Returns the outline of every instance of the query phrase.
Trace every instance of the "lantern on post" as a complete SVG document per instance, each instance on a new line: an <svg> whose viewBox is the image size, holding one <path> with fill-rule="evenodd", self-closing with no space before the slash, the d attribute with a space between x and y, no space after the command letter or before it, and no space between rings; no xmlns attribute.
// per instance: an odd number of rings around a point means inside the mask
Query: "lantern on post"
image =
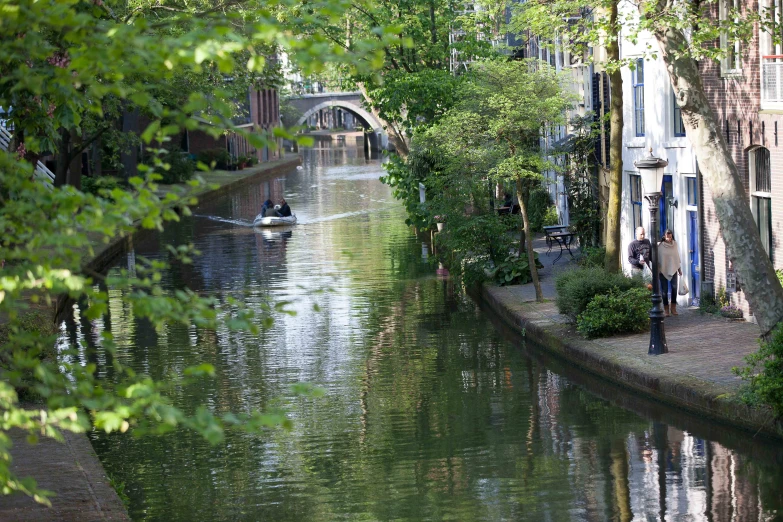
<svg viewBox="0 0 783 522"><path fill-rule="evenodd" d="M664 313L658 271L658 245L659 239L658 212L664 173L664 168L668 165L668 161L653 156L650 147L649 156L633 163L640 173L645 198L648 202L650 215L651 242L652 282L652 307L649 314L651 323L650 340L648 355L654 355L668 353L668 349L665 336L664 321Z"/></svg>

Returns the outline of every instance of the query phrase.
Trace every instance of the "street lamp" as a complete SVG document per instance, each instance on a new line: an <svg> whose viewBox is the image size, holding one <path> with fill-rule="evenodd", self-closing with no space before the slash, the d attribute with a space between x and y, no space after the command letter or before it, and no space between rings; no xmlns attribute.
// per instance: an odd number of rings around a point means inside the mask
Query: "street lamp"
<svg viewBox="0 0 783 522"><path fill-rule="evenodd" d="M659 201L662 195L661 190L664 172L664 168L668 165L668 161L653 156L651 147L647 158L634 162L634 166L640 171L645 198L648 202L650 215L651 240L652 282L652 307L649 313L651 325L650 341L648 355L655 355L668 353L668 349L665 336L664 319L658 272L658 258L657 245L659 240L658 223L658 217Z"/></svg>

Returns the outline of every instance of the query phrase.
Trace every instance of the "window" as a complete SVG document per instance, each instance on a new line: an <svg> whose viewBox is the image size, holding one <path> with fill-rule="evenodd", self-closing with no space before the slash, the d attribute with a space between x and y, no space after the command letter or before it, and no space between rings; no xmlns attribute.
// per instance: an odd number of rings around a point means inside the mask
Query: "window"
<svg viewBox="0 0 783 522"><path fill-rule="evenodd" d="M697 177L686 177L687 191L687 206L698 206Z"/></svg>
<svg viewBox="0 0 783 522"><path fill-rule="evenodd" d="M634 232L637 227L642 226L642 197L641 176L637 174L629 174L630 186L630 198L632 206L631 210L632 218L632 229Z"/></svg>
<svg viewBox="0 0 783 522"><path fill-rule="evenodd" d="M635 135L638 137L645 135L644 116L644 58L636 59L636 66L633 72L633 87L634 109Z"/></svg>
<svg viewBox="0 0 783 522"><path fill-rule="evenodd" d="M682 118L682 114L681 109L677 103L676 96L672 88L673 112L673 133L675 137L682 137L686 135L684 125Z"/></svg>
<svg viewBox="0 0 783 522"><path fill-rule="evenodd" d="M736 38L728 32L724 30L721 34L720 40L721 48L725 54L722 60L721 67L723 75L730 75L741 74L741 53L742 49L740 39ZM740 0L720 0L720 17L721 21L726 21L731 17L734 22L740 22L739 18Z"/></svg>
<svg viewBox="0 0 783 522"><path fill-rule="evenodd" d="M783 82L780 75L783 71L783 43L781 39L783 27L781 16L783 9L783 0L760 0L760 18L767 20L767 29L759 31L759 45L761 52L762 80L761 85L761 93L762 105L769 104L783 104Z"/></svg>
<svg viewBox="0 0 783 522"><path fill-rule="evenodd" d="M761 240L768 255L772 258L772 229L771 206L771 175L769 150L763 147L759 147L749 152L750 179L751 189L751 207Z"/></svg>

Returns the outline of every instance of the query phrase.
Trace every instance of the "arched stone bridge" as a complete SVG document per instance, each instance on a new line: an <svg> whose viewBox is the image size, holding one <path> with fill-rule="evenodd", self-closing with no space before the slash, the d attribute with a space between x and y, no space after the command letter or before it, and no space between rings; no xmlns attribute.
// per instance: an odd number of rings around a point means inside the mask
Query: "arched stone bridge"
<svg viewBox="0 0 783 522"><path fill-rule="evenodd" d="M388 148L388 137L381 123L367 110L363 106L364 99L360 92L328 92L326 93L308 94L293 96L287 100L303 115L296 121L296 126L301 126L310 121L313 116L321 114L325 111L331 115L334 110L339 108L349 113L360 122L366 131L372 128L371 139L373 148ZM338 123L338 115L331 118L334 123Z"/></svg>

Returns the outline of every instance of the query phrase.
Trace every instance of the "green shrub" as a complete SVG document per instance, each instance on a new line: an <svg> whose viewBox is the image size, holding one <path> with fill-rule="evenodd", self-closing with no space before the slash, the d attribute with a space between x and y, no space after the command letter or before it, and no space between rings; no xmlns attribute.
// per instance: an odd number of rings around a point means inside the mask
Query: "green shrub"
<svg viewBox="0 0 783 522"><path fill-rule="evenodd" d="M606 251L605 247L586 247L582 249L582 257L579 258L578 264L583 267L596 267L600 268L604 266Z"/></svg>
<svg viewBox="0 0 783 522"><path fill-rule="evenodd" d="M589 302L598 295L607 295L613 290L622 292L634 288L640 288L645 285L641 278L630 278L619 272L610 273L599 267L591 267L587 268L580 268L565 272L558 277L555 283L557 296L556 304L560 313L569 317L572 321L576 321L578 315L585 311Z"/></svg>
<svg viewBox="0 0 783 522"><path fill-rule="evenodd" d="M559 217L557 212L557 208L555 206L551 206L547 208L547 209L543 219L543 226L553 226L559 224Z"/></svg>
<svg viewBox="0 0 783 522"><path fill-rule="evenodd" d="M548 191L542 187L531 190L528 198L527 211L531 230L536 231L541 231L544 225L544 221L548 210L552 205L551 198Z"/></svg>
<svg viewBox="0 0 783 522"><path fill-rule="evenodd" d="M577 321L577 330L587 338L605 337L625 333L640 332L646 330L649 325L649 311L651 307L650 292L645 288L633 288L625 291L611 291L606 295L596 295L588 304L584 312L579 315Z"/></svg>
<svg viewBox="0 0 783 522"><path fill-rule="evenodd" d="M715 295L702 295L701 298L699 308L700 312L708 314L719 315L726 317L735 317L736 313L727 293L723 287L719 287ZM729 315L724 315L722 311L723 311L724 307Z"/></svg>
<svg viewBox="0 0 783 522"><path fill-rule="evenodd" d="M14 346L25 340L30 341L30 336L37 335L48 340L40 345L26 348L25 353L45 362L56 362L58 353L55 342L58 331L54 318L52 310L46 309L24 311L15 316L13 322L0 322L0 365L0 371L5 372L14 367ZM15 389L22 400L39 403L44 399L35 388L33 380L25 378L15 383Z"/></svg>
<svg viewBox="0 0 783 522"><path fill-rule="evenodd" d="M746 356L745 360L749 365L744 368L734 368L733 371L749 384L749 391L744 398L747 402L754 402L759 401L770 406L777 417L783 416L783 326L778 326L771 334L768 340L761 340L759 352Z"/></svg>
<svg viewBox="0 0 783 522"><path fill-rule="evenodd" d="M226 169L231 160L230 154L226 149L220 148L215 148L211 149L206 149L199 152L196 156L198 161L202 162L211 168Z"/></svg>
<svg viewBox="0 0 783 522"><path fill-rule="evenodd" d="M447 258L443 259L455 280L460 280L468 286L486 280L488 276L486 269L487 265L498 266L507 258L510 249L514 243L514 238L506 233L508 227L505 218L495 213L469 216L459 212L448 213L448 224L443 231L436 235L436 241L442 252L447 252Z"/></svg>
<svg viewBox="0 0 783 522"><path fill-rule="evenodd" d="M118 178L111 176L103 176L99 177L83 177L81 181L82 187L82 192L102 196L107 195L107 193L120 186L120 181Z"/></svg>
<svg viewBox="0 0 783 522"><path fill-rule="evenodd" d="M501 286L519 284L526 284L532 281L528 258L526 254L518 256L514 254L510 254L500 263L494 268L492 276L497 284ZM543 268L543 264L539 261L537 252L533 254L537 268Z"/></svg>
<svg viewBox="0 0 783 522"><path fill-rule="evenodd" d="M163 156L162 161L170 166L168 169L158 169L158 173L162 176L160 183L165 184L172 184L184 182L190 180L195 170L195 165L193 161L189 159L187 155L178 149L173 149Z"/></svg>

